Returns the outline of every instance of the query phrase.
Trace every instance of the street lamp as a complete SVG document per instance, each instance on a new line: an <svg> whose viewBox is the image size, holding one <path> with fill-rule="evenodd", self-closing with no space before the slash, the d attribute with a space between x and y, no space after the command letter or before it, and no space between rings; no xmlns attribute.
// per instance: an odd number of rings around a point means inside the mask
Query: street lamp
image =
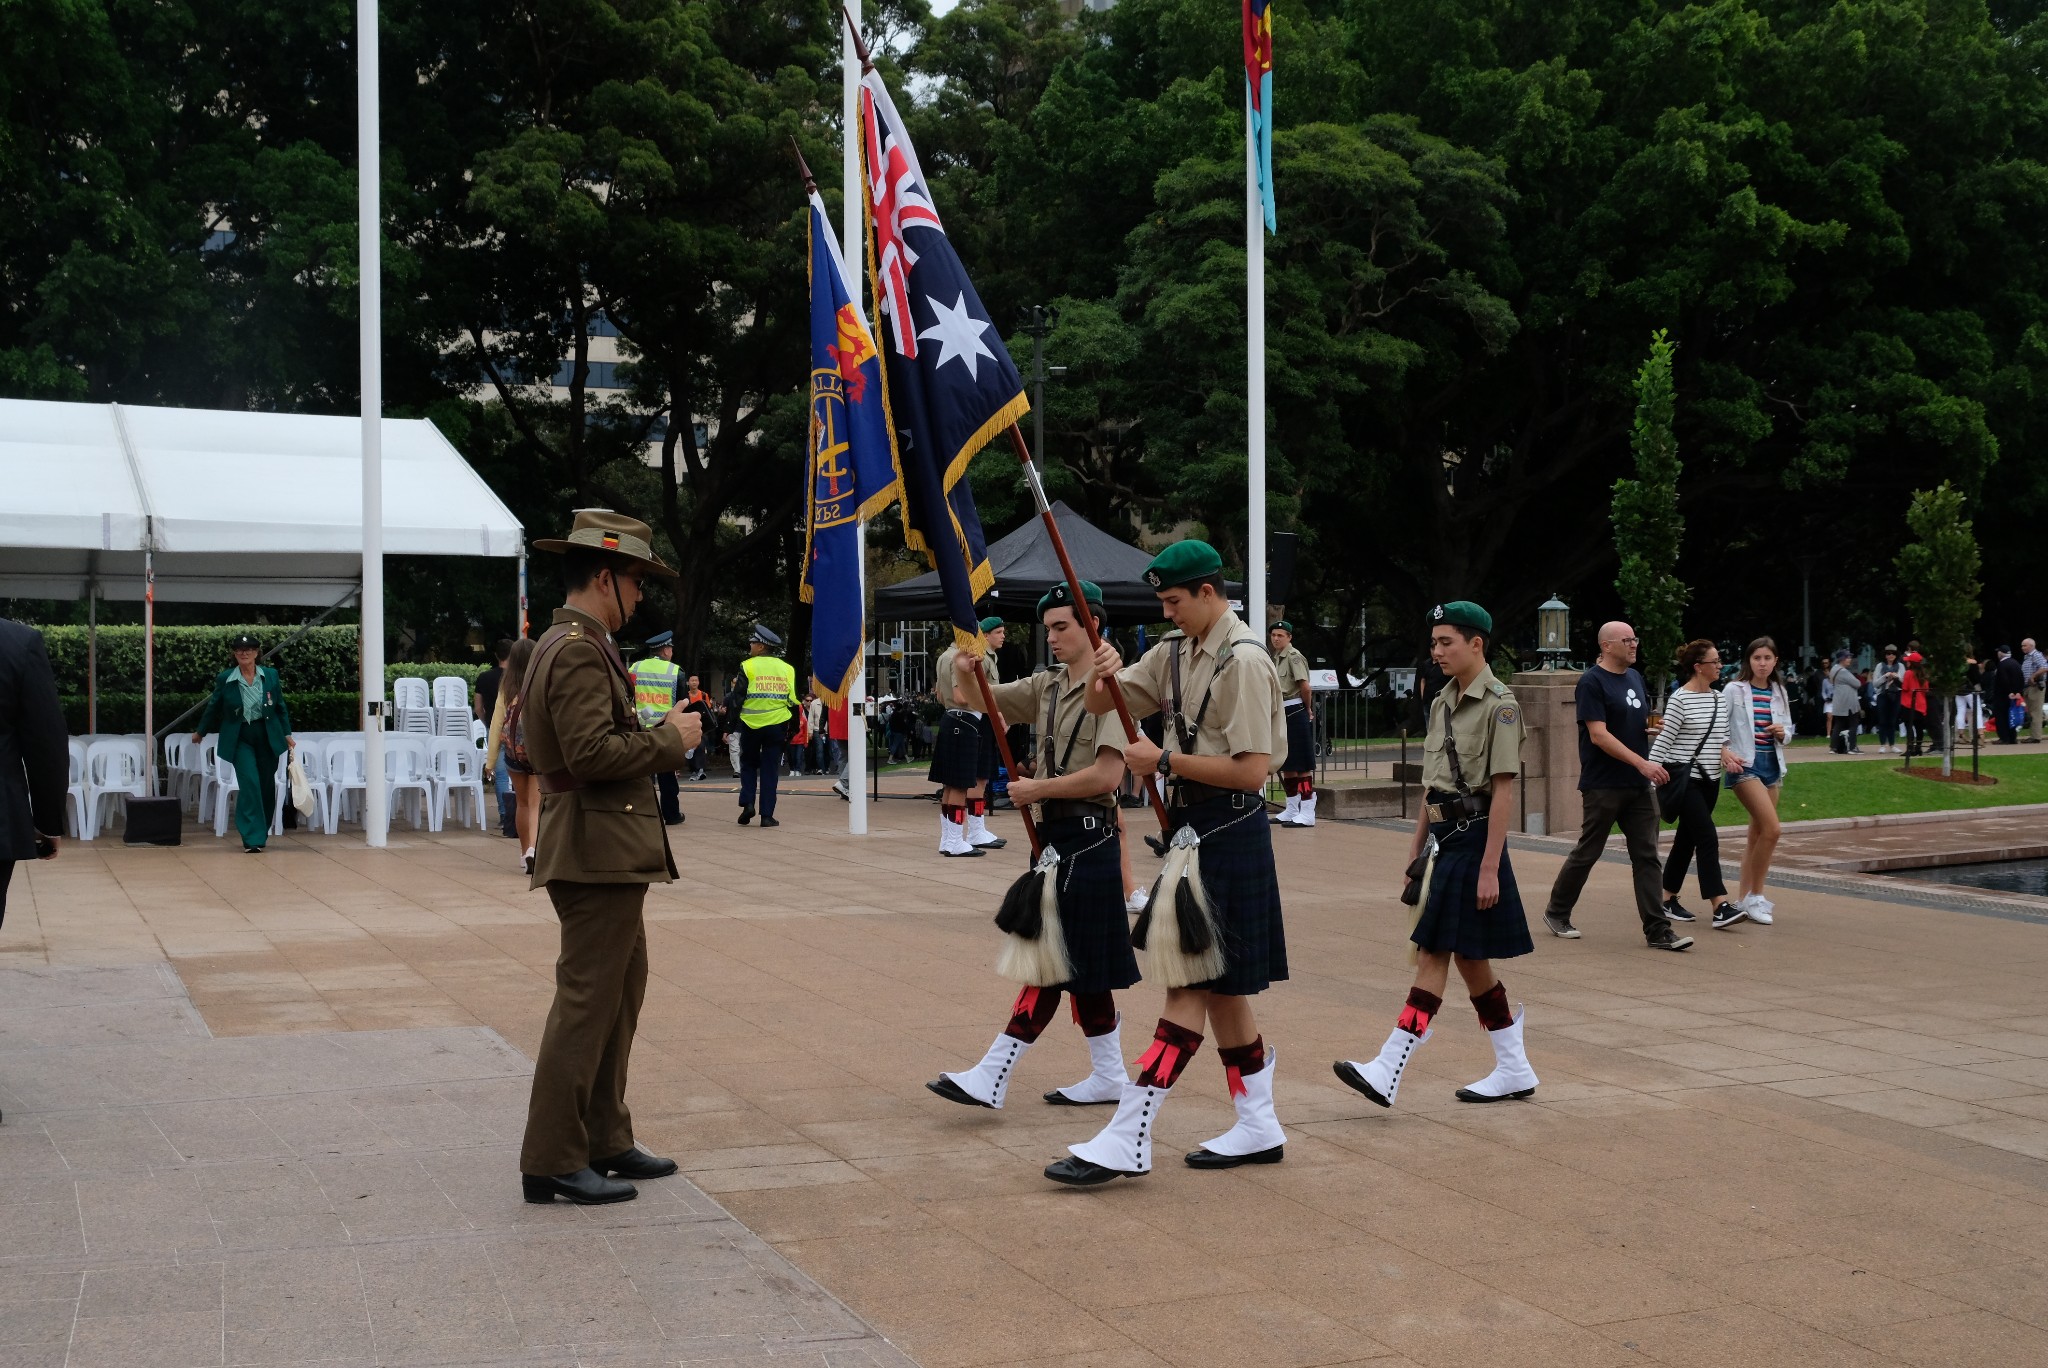
<svg viewBox="0 0 2048 1368"><path fill-rule="evenodd" d="M1538 621L1539 654L1544 658L1546 669L1555 670L1568 652L1569 628L1569 606L1553 593L1551 598L1538 607Z"/></svg>

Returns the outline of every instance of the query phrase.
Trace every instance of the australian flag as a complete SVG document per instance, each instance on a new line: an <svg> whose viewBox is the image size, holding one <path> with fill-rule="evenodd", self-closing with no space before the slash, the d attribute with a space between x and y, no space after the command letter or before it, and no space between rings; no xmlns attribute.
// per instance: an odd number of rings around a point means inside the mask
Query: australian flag
<svg viewBox="0 0 2048 1368"><path fill-rule="evenodd" d="M814 190L810 195L809 260L811 361L807 542L799 596L813 607L812 633L813 677L818 692L833 708L841 705L860 667L865 633L858 525L887 506L898 494L898 478L885 408L879 351L846 279L837 244L822 202Z"/></svg>
<svg viewBox="0 0 2048 1368"><path fill-rule="evenodd" d="M979 640L975 602L994 585L966 473L973 455L1029 409L1020 376L945 233L913 149L879 73L869 69L862 79L861 108L874 292L887 341L883 360L891 425L897 435L907 543L927 557L939 575L956 638L963 646Z"/></svg>

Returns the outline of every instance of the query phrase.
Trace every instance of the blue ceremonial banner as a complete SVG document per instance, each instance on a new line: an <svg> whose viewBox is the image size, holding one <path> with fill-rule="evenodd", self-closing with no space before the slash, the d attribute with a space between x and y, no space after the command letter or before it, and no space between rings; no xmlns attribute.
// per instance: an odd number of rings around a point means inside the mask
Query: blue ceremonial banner
<svg viewBox="0 0 2048 1368"><path fill-rule="evenodd" d="M993 587L994 579L966 474L971 459L983 446L1029 410L1020 376L941 225L916 156L879 73L869 70L862 79L861 101L873 289L889 347L883 363L892 430L896 433L907 544L925 555L938 573L957 642L964 646L979 642L977 601Z"/></svg>
<svg viewBox="0 0 2048 1368"><path fill-rule="evenodd" d="M810 196L809 257L811 361L810 484L806 548L799 596L813 607L812 632L813 677L818 694L835 707L842 704L860 668L865 635L863 578L857 526L894 501L899 485L884 401L879 352L845 277L838 247L821 199L814 191Z"/></svg>

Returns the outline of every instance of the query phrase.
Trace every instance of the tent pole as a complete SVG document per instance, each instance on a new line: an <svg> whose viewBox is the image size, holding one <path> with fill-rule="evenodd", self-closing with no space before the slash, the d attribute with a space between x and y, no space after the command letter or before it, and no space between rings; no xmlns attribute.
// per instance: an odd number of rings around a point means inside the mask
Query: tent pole
<svg viewBox="0 0 2048 1368"><path fill-rule="evenodd" d="M146 536L144 550L145 657L144 661L145 707L145 781L147 792L153 797L156 793L156 784L154 712L153 639L154 615L153 518L145 518Z"/></svg>
<svg viewBox="0 0 2048 1368"><path fill-rule="evenodd" d="M96 662L98 586L96 576L88 580L88 734L97 734Z"/></svg>
<svg viewBox="0 0 2048 1368"><path fill-rule="evenodd" d="M861 0L846 0L842 43L842 259L855 264L856 278L863 260L864 192L861 173L859 101L860 60L855 46L861 15ZM849 835L866 835L869 828L866 736L868 599L865 558L865 520L856 518L856 563L861 580L862 630L857 669L847 700L846 772Z"/></svg>
<svg viewBox="0 0 2048 1368"><path fill-rule="evenodd" d="M366 846L382 849L388 841L388 791L384 783L384 589L382 537L381 442L381 267L379 36L377 0L357 0L357 31L359 302L359 344L361 379L362 509L362 686L365 705L365 769L364 822Z"/></svg>
<svg viewBox="0 0 2048 1368"><path fill-rule="evenodd" d="M518 560L518 580L516 626L515 638L524 638L528 632L529 591L527 550L522 539Z"/></svg>

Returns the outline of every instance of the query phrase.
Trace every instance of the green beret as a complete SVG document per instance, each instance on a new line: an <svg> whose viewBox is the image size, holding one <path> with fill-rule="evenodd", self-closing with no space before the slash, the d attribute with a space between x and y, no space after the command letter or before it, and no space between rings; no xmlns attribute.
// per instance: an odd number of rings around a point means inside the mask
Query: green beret
<svg viewBox="0 0 2048 1368"><path fill-rule="evenodd" d="M1221 573L1223 568L1219 553L1207 542L1195 538L1173 543L1157 554L1143 574L1144 581L1156 591L1177 587Z"/></svg>
<svg viewBox="0 0 2048 1368"><path fill-rule="evenodd" d="M1037 611L1041 616L1050 609L1061 607L1071 607L1073 603L1072 587L1063 581L1053 585L1037 603ZM1083 598L1091 607L1093 616L1101 616L1104 599L1102 591L1098 585L1089 581L1082 581L1080 585Z"/></svg>
<svg viewBox="0 0 2048 1368"><path fill-rule="evenodd" d="M992 615L981 619L978 624L980 632L987 633L996 630L1005 626L1005 621L999 616Z"/></svg>
<svg viewBox="0 0 2048 1368"><path fill-rule="evenodd" d="M1290 621L1281 618L1270 625L1269 631L1278 630L1285 632L1291 637L1294 633L1294 629Z"/></svg>
<svg viewBox="0 0 2048 1368"><path fill-rule="evenodd" d="M1493 633L1493 622L1489 613L1479 605L1470 601L1460 600L1439 604L1430 611L1430 626L1443 625L1459 626L1491 637Z"/></svg>

